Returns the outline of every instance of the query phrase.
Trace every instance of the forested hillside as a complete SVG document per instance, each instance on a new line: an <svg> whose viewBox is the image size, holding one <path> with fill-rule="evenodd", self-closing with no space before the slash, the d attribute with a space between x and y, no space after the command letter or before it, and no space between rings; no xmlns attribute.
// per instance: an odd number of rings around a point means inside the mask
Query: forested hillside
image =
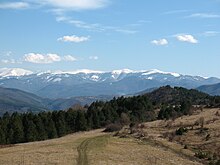
<svg viewBox="0 0 220 165"><path fill-rule="evenodd" d="M73 132L89 130L104 127L112 124L119 129L123 124L144 122L159 119L164 119L175 118L184 115L190 114L192 109L192 104L201 105L207 104L207 105L212 107L219 106L220 101L220 97L213 97L197 91L180 88L172 88L169 86L165 87L162 87L149 94L131 97L118 97L106 102L100 101L93 102L90 106L71 108L67 111L41 112L37 114L29 113L22 114L16 113L11 114L5 113L0 119L0 143L5 144L25 142L49 139L59 137Z"/></svg>

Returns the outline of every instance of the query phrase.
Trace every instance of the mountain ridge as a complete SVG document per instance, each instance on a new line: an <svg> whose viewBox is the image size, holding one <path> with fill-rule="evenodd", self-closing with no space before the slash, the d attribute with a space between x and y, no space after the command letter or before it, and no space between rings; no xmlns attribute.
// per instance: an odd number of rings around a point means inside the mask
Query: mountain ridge
<svg viewBox="0 0 220 165"><path fill-rule="evenodd" d="M40 72L39 71L35 72L21 68L0 68L0 77L8 77L12 76L16 77L34 74L40 75L48 73L55 75L64 74L77 74L81 73L82 74L103 73L121 74L123 73L127 74L132 73L144 73L144 75L156 74L157 73L164 74L168 74L172 75L176 77L182 76L185 74L181 74L174 72L170 72L162 71L157 69L141 70L135 70L127 69L127 68L115 70L109 71L101 71L97 70L83 69L68 71L63 71L59 70L51 71L51 70ZM206 77L198 75L193 77L201 77L205 79L212 78L210 77ZM4 73L6 74L3 74ZM12 74L13 73L15 74Z"/></svg>
<svg viewBox="0 0 220 165"><path fill-rule="evenodd" d="M18 76L6 76L0 77L0 86L8 88L14 88L26 91L27 92L33 93L39 96L44 97L55 99L64 98L68 98L82 96L88 96L111 95L125 95L134 93L138 93L144 90L152 88L156 88L167 85L174 86L178 86L190 89L200 87L198 86L220 83L220 79L214 77L206 78L208 77L194 76L184 75L173 72L166 72L155 69L150 70L134 71L129 69L115 70L108 72L88 70L84 69L85 70L69 71L62 71L50 72L52 71L34 73L30 74L25 74Z"/></svg>
<svg viewBox="0 0 220 165"><path fill-rule="evenodd" d="M106 101L111 99L115 96L101 96L93 97L95 96L81 97L74 97L67 99L53 99L43 98L32 93L29 93L18 89L8 88L4 88L0 87L0 116L6 112L12 113L16 111L21 113L22 112L26 112L30 111L35 112L45 111L52 110L65 110L75 105L80 105L85 106L83 105L89 104L88 105L95 101L99 100Z"/></svg>

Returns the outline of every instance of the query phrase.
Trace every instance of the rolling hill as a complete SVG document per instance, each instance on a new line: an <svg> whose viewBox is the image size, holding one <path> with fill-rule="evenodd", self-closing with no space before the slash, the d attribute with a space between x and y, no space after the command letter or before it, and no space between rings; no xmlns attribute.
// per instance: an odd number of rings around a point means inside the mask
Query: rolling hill
<svg viewBox="0 0 220 165"><path fill-rule="evenodd" d="M143 94L145 95L153 102L161 104L165 103L166 104L175 104L179 103L180 104L183 100L187 100L191 102L194 105L207 105L211 103L212 98L211 96L207 94L194 89L188 89L180 87L175 87L173 88L169 86L163 86L165 87L161 87L149 93Z"/></svg>
<svg viewBox="0 0 220 165"><path fill-rule="evenodd" d="M40 97L33 94L16 89L4 88L0 87L0 115L8 111L9 112L19 111L20 112L25 112L30 111L37 112L45 110L47 110L47 108L45 105L45 100Z"/></svg>
<svg viewBox="0 0 220 165"><path fill-rule="evenodd" d="M207 93L211 95L220 95L220 83L216 84L210 85L204 85L197 88L197 90Z"/></svg>
<svg viewBox="0 0 220 165"><path fill-rule="evenodd" d="M109 100L114 97L112 96L98 96L92 97L94 96L78 97L74 97L66 99L51 99L43 98L31 93L26 92L21 90L10 88L4 88L0 87L0 116L6 112L10 112L11 113L16 111L21 113L30 111L34 112L38 112L48 110L64 110L76 104L82 105L83 106L87 104L89 104L88 105L97 100L101 100L105 101Z"/></svg>

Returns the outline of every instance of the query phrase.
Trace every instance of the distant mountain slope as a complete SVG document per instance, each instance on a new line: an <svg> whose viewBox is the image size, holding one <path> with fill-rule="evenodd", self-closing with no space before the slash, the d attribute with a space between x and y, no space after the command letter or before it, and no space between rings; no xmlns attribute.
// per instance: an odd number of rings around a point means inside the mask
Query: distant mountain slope
<svg viewBox="0 0 220 165"><path fill-rule="evenodd" d="M212 77L210 78L206 78L198 76L193 76L183 75L176 73L169 72L165 72L154 69L152 70L134 71L127 69L120 70L116 70L109 72L94 71L88 70L83 70L68 72L52 72L32 73L27 71L23 71L18 73L18 68L12 73L16 72L18 74L9 74L13 71L8 72L8 76L5 70L3 75L0 69L0 86L10 88L15 88L36 94L44 98L46 97L51 99L68 98L82 96L88 96L111 95L125 95L134 93L138 93L144 90L168 85L173 86L179 86L190 89L192 88L196 88L202 85L206 85L211 84L220 83L220 79Z"/></svg>
<svg viewBox="0 0 220 165"><path fill-rule="evenodd" d="M204 85L197 88L197 90L207 93L211 95L220 95L220 83L216 84L210 85Z"/></svg>
<svg viewBox="0 0 220 165"><path fill-rule="evenodd" d="M7 111L10 112L18 111L21 112L31 111L36 112L44 110L47 110L47 108L45 105L45 100L40 97L33 94L22 91L17 89L13 89L5 88L0 87L0 115Z"/></svg>
<svg viewBox="0 0 220 165"><path fill-rule="evenodd" d="M0 116L6 112L13 112L17 111L20 112L25 112L29 111L36 112L47 110L64 110L76 104L84 105L86 104L90 104L95 101L100 100L105 101L109 100L113 98L113 96L99 96L93 97L89 96L85 97L75 97L67 99L45 99L31 93L26 92L16 89L8 88L4 88L0 87Z"/></svg>
<svg viewBox="0 0 220 165"><path fill-rule="evenodd" d="M106 101L110 100L115 96L106 96L108 95L104 96L104 95L102 96L90 96L78 97L74 97L67 99L56 99L52 100L54 99L47 100L47 104L46 105L49 109L56 110L64 110L69 108L77 104L81 105L83 106L87 104L88 105L89 105L95 101L99 101L98 100L102 101Z"/></svg>

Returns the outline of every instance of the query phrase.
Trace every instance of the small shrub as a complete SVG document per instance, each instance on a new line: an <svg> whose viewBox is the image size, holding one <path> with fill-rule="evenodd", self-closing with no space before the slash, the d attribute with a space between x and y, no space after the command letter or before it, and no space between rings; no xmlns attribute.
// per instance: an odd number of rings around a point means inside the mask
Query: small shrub
<svg viewBox="0 0 220 165"><path fill-rule="evenodd" d="M188 149L188 146L186 145L184 145L184 149Z"/></svg>
<svg viewBox="0 0 220 165"><path fill-rule="evenodd" d="M176 130L176 135L182 135L188 131L188 129L184 127L180 127L180 128Z"/></svg>
<svg viewBox="0 0 220 165"><path fill-rule="evenodd" d="M120 131L122 127L120 124L114 124L116 123L112 124L114 123L110 124L109 124L104 131L105 132L111 132Z"/></svg>
<svg viewBox="0 0 220 165"><path fill-rule="evenodd" d="M216 165L220 165L220 159L214 164Z"/></svg>
<svg viewBox="0 0 220 165"><path fill-rule="evenodd" d="M218 154L215 152L213 155L213 159L216 160L218 159Z"/></svg>
<svg viewBox="0 0 220 165"><path fill-rule="evenodd" d="M171 143L174 139L175 137L175 132L173 132L169 134L168 139Z"/></svg>
<svg viewBox="0 0 220 165"><path fill-rule="evenodd" d="M121 115L120 121L121 125L129 125L130 123L130 119L128 115L129 114L123 113Z"/></svg>
<svg viewBox="0 0 220 165"><path fill-rule="evenodd" d="M202 152L201 150L195 153L195 157L196 157L200 159L204 159L208 157L208 154L206 152Z"/></svg>
<svg viewBox="0 0 220 165"><path fill-rule="evenodd" d="M170 128L172 127L173 121L171 120L169 121L168 121L165 127Z"/></svg>
<svg viewBox="0 0 220 165"><path fill-rule="evenodd" d="M219 112L218 110L215 114L216 116L220 116Z"/></svg>
<svg viewBox="0 0 220 165"><path fill-rule="evenodd" d="M208 134L205 139L207 141L212 137L210 136L212 135Z"/></svg>
<svg viewBox="0 0 220 165"><path fill-rule="evenodd" d="M200 127L203 128L204 127L204 123L205 121L204 117L200 117L199 120Z"/></svg>
<svg viewBox="0 0 220 165"><path fill-rule="evenodd" d="M209 128L200 128L198 134L201 135L205 135L207 133L208 129Z"/></svg>
<svg viewBox="0 0 220 165"><path fill-rule="evenodd" d="M195 126L199 126L199 121L197 119L194 124Z"/></svg>

